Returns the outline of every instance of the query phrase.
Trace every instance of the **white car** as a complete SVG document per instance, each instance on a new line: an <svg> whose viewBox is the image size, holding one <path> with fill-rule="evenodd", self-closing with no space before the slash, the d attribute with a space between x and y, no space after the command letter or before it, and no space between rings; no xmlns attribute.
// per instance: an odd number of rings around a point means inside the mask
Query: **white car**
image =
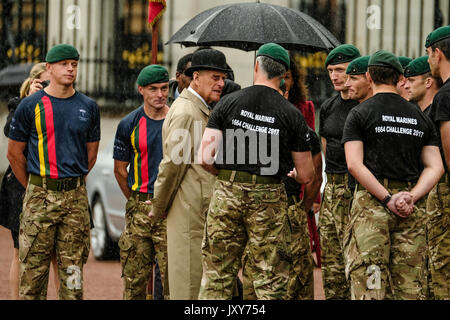
<svg viewBox="0 0 450 320"><path fill-rule="evenodd" d="M113 141L101 152L99 152L96 163L87 178L87 189L89 202L91 206L94 225L94 229L91 230L91 248L96 259L101 260L117 258L118 250L117 244L125 225L125 208L127 200L120 189L114 175L113 145Z"/></svg>

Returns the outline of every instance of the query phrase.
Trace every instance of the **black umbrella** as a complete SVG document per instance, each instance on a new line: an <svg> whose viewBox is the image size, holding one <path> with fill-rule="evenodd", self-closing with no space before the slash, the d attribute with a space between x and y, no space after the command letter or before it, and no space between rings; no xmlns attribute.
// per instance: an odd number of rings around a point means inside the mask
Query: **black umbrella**
<svg viewBox="0 0 450 320"><path fill-rule="evenodd" d="M34 64L19 64L17 65L11 65L1 70L0 71L0 87L9 86L20 86L26 78L28 78L30 72Z"/></svg>
<svg viewBox="0 0 450 320"><path fill-rule="evenodd" d="M297 10L280 6L262 3L238 3L219 6L207 10L199 14L186 23L180 30L176 32L166 44L178 43L187 47L196 46L218 46L234 48L249 51L255 51L263 44L269 42L277 43L289 50L299 50L313 52L332 49L341 44L323 25L308 15Z"/></svg>

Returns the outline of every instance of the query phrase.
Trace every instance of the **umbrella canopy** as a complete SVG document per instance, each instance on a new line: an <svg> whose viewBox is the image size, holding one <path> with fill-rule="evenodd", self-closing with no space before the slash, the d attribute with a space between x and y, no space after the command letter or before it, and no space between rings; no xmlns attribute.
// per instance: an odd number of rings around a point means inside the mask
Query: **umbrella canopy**
<svg viewBox="0 0 450 320"><path fill-rule="evenodd" d="M301 50L311 52L333 49L341 43L319 22L308 15L297 10L280 6L262 3L238 3L219 6L207 10L199 14L186 23L180 30L176 32L166 44L178 43L187 47L194 46L218 46L234 48L249 51L255 51L264 43L273 42L281 45L288 50Z"/></svg>
<svg viewBox="0 0 450 320"><path fill-rule="evenodd" d="M34 64L19 64L17 65L11 65L5 68L0 71L0 87L7 86L20 86L26 78L28 78L30 72Z"/></svg>

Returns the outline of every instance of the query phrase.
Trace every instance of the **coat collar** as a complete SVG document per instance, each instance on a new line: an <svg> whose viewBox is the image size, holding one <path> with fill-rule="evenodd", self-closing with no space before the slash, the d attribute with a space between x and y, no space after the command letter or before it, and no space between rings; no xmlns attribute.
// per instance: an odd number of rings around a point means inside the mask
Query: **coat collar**
<svg viewBox="0 0 450 320"><path fill-rule="evenodd" d="M187 90L183 90L179 97L183 97L189 100L194 102L196 106L198 106L201 111L209 117L212 111L205 105L205 103L189 90L185 89Z"/></svg>

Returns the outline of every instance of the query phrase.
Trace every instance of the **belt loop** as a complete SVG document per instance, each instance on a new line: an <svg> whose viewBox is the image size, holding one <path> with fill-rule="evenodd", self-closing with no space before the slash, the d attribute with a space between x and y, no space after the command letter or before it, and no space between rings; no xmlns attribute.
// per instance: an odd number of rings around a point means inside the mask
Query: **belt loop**
<svg viewBox="0 0 450 320"><path fill-rule="evenodd" d="M386 178L383 179L384 185L384 187L387 189L389 189L389 186L388 179Z"/></svg>
<svg viewBox="0 0 450 320"><path fill-rule="evenodd" d="M231 183L233 183L235 179L236 173L237 172L233 170L231 173L230 180Z"/></svg>
<svg viewBox="0 0 450 320"><path fill-rule="evenodd" d="M257 179L256 175L252 175L252 184L255 185L256 183L256 179Z"/></svg>
<svg viewBox="0 0 450 320"><path fill-rule="evenodd" d="M47 181L46 177L42 177L42 187L45 189L47 189Z"/></svg>

